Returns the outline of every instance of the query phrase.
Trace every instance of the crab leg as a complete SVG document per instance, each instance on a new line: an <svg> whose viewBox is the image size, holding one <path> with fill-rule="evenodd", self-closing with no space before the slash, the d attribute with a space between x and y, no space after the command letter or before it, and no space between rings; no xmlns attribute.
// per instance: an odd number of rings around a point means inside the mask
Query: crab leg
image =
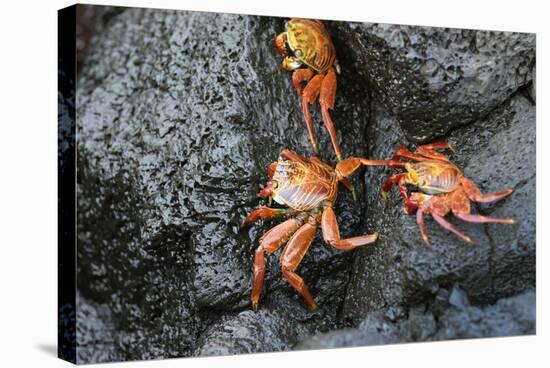
<svg viewBox="0 0 550 368"><path fill-rule="evenodd" d="M416 214L416 219L418 226L419 226L422 237L427 246L430 246L430 242L428 238L426 227L424 219L424 214L427 209L429 209L429 204L430 206L431 199L428 199L428 200L422 203L418 208Z"/></svg>
<svg viewBox="0 0 550 368"><path fill-rule="evenodd" d="M297 92L301 97L302 93L302 88L301 83L305 81L308 81L313 77L314 73L311 69L307 68L301 68L295 70L292 75L292 83Z"/></svg>
<svg viewBox="0 0 550 368"><path fill-rule="evenodd" d="M469 237L461 232L453 225L444 219L444 218L433 212L431 212L432 217L445 229L453 233L462 239L466 242L472 244L473 242L470 237Z"/></svg>
<svg viewBox="0 0 550 368"><path fill-rule="evenodd" d="M251 223L254 223L261 220L266 220L276 218L284 218L292 215L296 212L291 209L278 209L261 206L252 212L244 221L241 227L244 227Z"/></svg>
<svg viewBox="0 0 550 368"><path fill-rule="evenodd" d="M425 158L412 152L408 150L405 146L402 145L397 148L392 157L392 160L398 160L402 158L407 158L418 161L424 160Z"/></svg>
<svg viewBox="0 0 550 368"><path fill-rule="evenodd" d="M341 250L352 250L356 248L374 243L378 236L377 232L369 235L355 237L351 238L341 239L338 225L336 217L332 208L332 203L326 202L324 206L321 222L324 241L336 249Z"/></svg>
<svg viewBox="0 0 550 368"><path fill-rule="evenodd" d="M452 212L456 217L464 221L475 223L491 223L510 224L514 224L517 222L513 219L507 218L498 218L486 216L458 212L458 213Z"/></svg>
<svg viewBox="0 0 550 368"><path fill-rule="evenodd" d="M348 179L344 178L340 181L352 194L353 200L356 201L357 199L356 191L355 190L354 186L350 183Z"/></svg>
<svg viewBox="0 0 550 368"><path fill-rule="evenodd" d="M265 273L265 253L273 253L283 244L287 241L292 234L301 226L302 222L298 219L292 218L276 226L263 235L260 240L260 244L255 253L251 300L253 309L257 310Z"/></svg>
<svg viewBox="0 0 550 368"><path fill-rule="evenodd" d="M468 236L459 231L454 225L447 221L444 217L451 209L451 200L449 195L444 195L436 197L432 197L429 207L429 212L437 223L443 228L451 232L466 242L472 244L472 239Z"/></svg>
<svg viewBox="0 0 550 368"><path fill-rule="evenodd" d="M317 228L317 221L312 217L310 217L307 222L296 231L287 244L282 253L280 258L282 274L283 274L290 284L304 299L310 309L316 309L317 307L313 298L304 282L304 280L295 272L311 244L315 235Z"/></svg>
<svg viewBox="0 0 550 368"><path fill-rule="evenodd" d="M333 68L330 68L326 74L322 82L319 101L322 113L323 121L329 134L334 151L339 161L341 161L342 157L337 139L337 134L332 120L329 113L329 109L333 109L335 102L337 83L336 74Z"/></svg>
<svg viewBox="0 0 550 368"><path fill-rule="evenodd" d="M398 184L400 191L400 193L406 203L409 199L406 186L406 182L405 180L408 174L406 173L399 173L401 174L396 174L386 179L383 186L381 190L381 194L384 200L387 200L387 194L391 189L394 184Z"/></svg>
<svg viewBox="0 0 550 368"><path fill-rule="evenodd" d="M417 148L419 148L431 150L436 149L448 149L452 151L452 152L456 152L452 146L448 141L444 140L440 140L442 141L438 141L422 145Z"/></svg>
<svg viewBox="0 0 550 368"><path fill-rule="evenodd" d="M469 179L463 178L461 182L462 187L469 198L473 201L481 203L488 203L497 201L511 194L513 191L512 189L508 189L501 191L488 194L483 194L477 186Z"/></svg>
<svg viewBox="0 0 550 368"><path fill-rule="evenodd" d="M416 202L415 202L409 197L408 192L406 185L406 181L407 173L402 173L400 174L396 174L387 179L382 187L381 194L385 202L387 199L387 194L391 188L393 184L397 183L399 188L400 194L403 199L405 203L405 213L410 214L414 213L418 206Z"/></svg>
<svg viewBox="0 0 550 368"><path fill-rule="evenodd" d="M440 142L435 142L417 147L416 153L428 158L435 159L447 162L451 161L444 155L434 150L435 149L449 149L453 152L456 152L451 145L446 141L438 141Z"/></svg>
<svg viewBox="0 0 550 368"><path fill-rule="evenodd" d="M319 94L323 78L323 75L317 74L311 79L302 92L302 109L304 118L308 131L311 144L313 149L316 154L318 154L318 149L316 139L314 134L314 130L313 121L309 109L309 104L312 104L317 98Z"/></svg>
<svg viewBox="0 0 550 368"><path fill-rule="evenodd" d="M404 146L400 146L395 152L393 156L392 155L392 160L399 160L402 158L407 158L411 160L418 161L425 161L426 157L418 153L414 153L410 151L405 147Z"/></svg>
<svg viewBox="0 0 550 368"><path fill-rule="evenodd" d="M370 160L356 157L352 157L343 160L337 163L336 167L336 171L340 178L343 178L349 176L355 172L361 165L368 166L387 166L395 168L404 168L406 164L395 160Z"/></svg>
<svg viewBox="0 0 550 368"><path fill-rule="evenodd" d="M470 212L470 204L466 191L464 191L459 189L453 193L452 198L452 205L451 209L454 215L458 218L464 221L475 223L495 223L510 224L514 224L516 221L512 219L504 219L485 216L472 214Z"/></svg>

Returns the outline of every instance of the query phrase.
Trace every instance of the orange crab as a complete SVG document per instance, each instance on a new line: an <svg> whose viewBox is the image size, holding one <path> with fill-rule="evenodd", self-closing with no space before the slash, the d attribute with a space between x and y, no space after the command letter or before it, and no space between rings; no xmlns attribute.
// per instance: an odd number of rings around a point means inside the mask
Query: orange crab
<svg viewBox="0 0 550 368"><path fill-rule="evenodd" d="M471 238L461 232L443 217L451 211L454 216L464 221L475 223L490 223L515 224L516 220L483 216L470 213L470 201L482 203L490 203L501 199L511 194L513 190L509 189L484 195L477 186L469 179L444 155L434 149L450 149L455 152L447 141L441 141L419 146L414 153L402 146L398 148L388 166L392 167L405 168L407 172L396 174L386 180L381 191L384 200L393 184L397 184L405 203L405 212L410 215L416 211L416 217L423 239L427 245L430 245L424 221L424 214L429 214L444 228L452 232L468 243L473 243ZM409 194L407 188L407 183L416 187L421 191ZM403 161L407 159L414 162Z"/></svg>
<svg viewBox="0 0 550 368"><path fill-rule="evenodd" d="M271 208L263 206L252 212L244 221L243 226L261 220L278 218L286 220L271 229L262 236L255 254L251 300L253 309L257 311L265 270L265 254L271 254L287 243L280 256L281 272L290 284L305 300L309 308L316 309L316 304L303 279L295 272L311 244L316 232L318 224L321 224L324 242L339 250L350 250L371 244L377 239L377 233L345 239L341 239L333 205L337 196L339 181L353 192L353 188L346 178L362 165L369 166L388 165L388 161L382 160L377 161L354 157L345 159L337 164L335 169L315 157L302 157L291 151L283 150L277 162L271 164L268 171L269 181L259 194L289 208Z"/></svg>
<svg viewBox="0 0 550 368"><path fill-rule="evenodd" d="M275 44L280 53L284 56L282 68L289 71L293 71L292 82L295 89L302 98L302 109L312 147L315 153L318 154L318 149L314 131L313 123L308 104L312 104L319 98L324 123L329 133L333 148L338 160L343 160L338 144L336 131L328 110L334 108L337 84L336 73L341 73L333 43L323 23L319 20L293 18L286 23L286 31L276 37ZM302 90L302 82L308 83Z"/></svg>

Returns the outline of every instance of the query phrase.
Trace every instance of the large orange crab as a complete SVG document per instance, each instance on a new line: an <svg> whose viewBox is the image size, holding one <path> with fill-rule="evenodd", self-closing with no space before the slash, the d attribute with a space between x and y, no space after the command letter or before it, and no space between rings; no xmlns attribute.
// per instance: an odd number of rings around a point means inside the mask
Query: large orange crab
<svg viewBox="0 0 550 368"><path fill-rule="evenodd" d="M286 23L286 31L277 36L275 42L277 48L284 57L282 64L282 68L289 71L293 71L292 80L293 86L302 98L302 110L308 131L311 144L315 153L319 154L311 115L307 104L313 104L319 98L324 123L329 133L334 151L339 161L343 160L338 144L336 131L328 110L334 108L337 84L336 73L340 74L340 68L336 56L334 45L323 23L319 20L293 18ZM302 90L302 82L308 82L306 86Z"/></svg>
<svg viewBox="0 0 550 368"><path fill-rule="evenodd" d="M491 223L514 224L516 220L483 216L470 213L470 201L488 203L502 199L512 193L512 188L484 195L475 184L469 179L444 155L434 149L454 149L445 141L433 143L419 146L414 153L402 146L398 148L388 166L405 168L407 172L393 175L385 181L381 193L385 200L393 184L397 184L405 203L405 212L410 215L416 211L416 217L423 239L428 246L430 244L424 221L424 214L429 214L444 228L452 232L468 243L473 243L471 238L461 232L443 217L451 211L454 216L464 221L475 223ZM417 187L421 191L408 194L407 184ZM403 159L412 160L408 162Z"/></svg>
<svg viewBox="0 0 550 368"><path fill-rule="evenodd" d="M280 257L281 271L290 284L305 300L309 308L315 309L316 305L304 281L296 272L299 265L311 244L319 223L321 224L324 242L339 250L350 250L373 243L377 238L377 233L345 239L341 239L333 205L337 196L339 181L353 192L353 188L346 178L362 165L368 166L387 165L387 161L377 161L354 157L345 159L337 164L335 169L315 157L302 157L291 151L283 150L277 162L270 164L268 175L270 180L258 195L267 197L289 208L271 208L263 206L252 212L244 221L243 226L261 220L277 218L287 220L274 227L262 236L255 254L253 280L251 299L253 309L257 311L265 270L265 253L271 254L286 243Z"/></svg>

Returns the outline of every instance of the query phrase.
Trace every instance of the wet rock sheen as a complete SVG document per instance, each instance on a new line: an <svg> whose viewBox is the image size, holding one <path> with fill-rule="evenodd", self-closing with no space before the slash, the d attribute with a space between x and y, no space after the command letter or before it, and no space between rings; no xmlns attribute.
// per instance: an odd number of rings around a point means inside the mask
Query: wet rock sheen
<svg viewBox="0 0 550 368"><path fill-rule="evenodd" d="M395 192L385 206L377 195L383 178L394 171L381 168L358 172L352 179L359 195L355 203L348 192L342 190L335 207L343 236L380 232L378 244L355 252L341 252L325 246L318 233L299 270L321 308L312 313L281 276L277 253L269 257L259 313L251 312L249 302L253 256L259 237L273 225L269 223L241 229L239 224L252 209L262 203L256 195L259 185L267 180L267 167L285 147L308 156L311 152L299 101L272 42L284 25L284 19L264 17L142 9L119 9L95 17L102 23L80 62L76 100L78 140L78 265L77 356L80 363L186 356L232 354L352 344L341 330L361 335L363 344L532 333L534 296L525 291L535 288L535 176L534 35L523 34L329 22L342 69L333 117L340 137L340 146L347 156L389 157L399 143L414 147L409 140L422 141L446 134L459 153L451 156L485 192L512 187L516 193L500 203L474 208L485 214L519 219L519 225L458 225L477 242L470 248L427 219L432 248L424 248L413 216L404 215ZM311 107L323 160L336 163L316 104ZM474 327L490 312L494 325ZM312 342L333 335L339 342ZM504 320L501 330L494 326Z"/></svg>

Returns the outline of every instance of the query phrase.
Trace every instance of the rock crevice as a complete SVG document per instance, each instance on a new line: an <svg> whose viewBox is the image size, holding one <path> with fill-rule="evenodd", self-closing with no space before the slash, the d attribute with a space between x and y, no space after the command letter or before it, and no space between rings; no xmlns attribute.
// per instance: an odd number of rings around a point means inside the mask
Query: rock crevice
<svg viewBox="0 0 550 368"><path fill-rule="evenodd" d="M77 355L80 363L273 351L352 344L352 337L365 344L533 333L534 316L528 306L534 305L535 269L535 40L531 34L442 29L423 27L328 22L342 69L333 117L345 155L388 159L398 145L446 137L459 151L450 157L486 192L512 187L516 193L498 204L479 207L487 215L518 218L519 225L476 226L455 222L477 242L472 248L427 220L433 248L425 249L413 216L406 216L395 192L384 205L378 191L383 179L395 171L385 168L363 169L351 178L359 197L355 202L348 191L341 191L335 207L343 236L380 232L377 245L352 252L340 252L323 244L319 233L299 269L321 308L311 313L281 275L276 254L269 257L259 313L249 310L253 255L260 236L273 226L272 222L242 229L241 220L261 202L256 195L258 186L267 181L267 167L285 147L308 156L311 150L298 98L272 41L285 24L281 18L163 10L118 8L91 18L100 23L79 63L76 103L78 140L78 248L79 332L83 345ZM336 163L317 104L311 108L323 161ZM456 284L472 304L459 310L446 300ZM488 317L492 322L475 329L476 318ZM497 321L507 321L500 330Z"/></svg>

